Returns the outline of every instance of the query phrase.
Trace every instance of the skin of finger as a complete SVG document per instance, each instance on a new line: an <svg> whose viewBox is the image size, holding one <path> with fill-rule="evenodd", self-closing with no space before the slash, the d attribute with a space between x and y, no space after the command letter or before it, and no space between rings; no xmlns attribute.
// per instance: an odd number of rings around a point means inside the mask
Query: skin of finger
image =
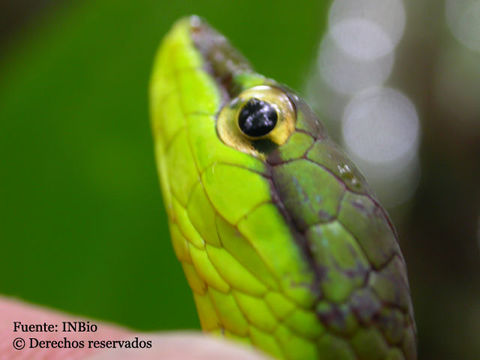
<svg viewBox="0 0 480 360"><path fill-rule="evenodd" d="M133 359L198 360L224 360L266 360L267 358L254 351L226 341L212 338L202 334L183 332L159 334L147 333L135 333L131 330L107 323L79 317L24 302L20 300L0 296L0 358L4 360L17 359L58 359L62 358L100 360L116 359L125 360ZM60 340L66 337L69 341L78 340L134 340L136 336L141 340L152 340L152 347L148 349L67 349L44 349L38 348L32 349L14 350L13 345L14 338L22 337L28 344L29 338L36 338L40 340ZM90 321L98 326L98 331L88 333L73 332L61 333L61 325L63 321ZM14 332L14 321L19 321L23 324L59 324L58 332Z"/></svg>

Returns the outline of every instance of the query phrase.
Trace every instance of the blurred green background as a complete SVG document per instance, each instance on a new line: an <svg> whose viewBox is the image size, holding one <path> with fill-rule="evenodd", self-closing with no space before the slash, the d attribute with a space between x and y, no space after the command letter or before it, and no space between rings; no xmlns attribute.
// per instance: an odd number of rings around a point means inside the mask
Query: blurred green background
<svg viewBox="0 0 480 360"><path fill-rule="evenodd" d="M153 57L160 40L177 18L191 14L202 15L233 42L260 72L304 93L323 116L334 137L340 140L338 119L351 96L312 91L308 79L315 79L319 45L326 32L330 1L220 1L100 0L95 1L9 0L0 4L0 220L0 293L51 307L144 330L199 328L191 294L171 247L155 167L148 112L147 91ZM405 0L406 23L403 37L395 51L395 65L387 84L404 92L414 104L421 125L418 178L405 199L390 206L378 189L399 230L401 245L407 261L419 333L419 359L480 359L480 302L480 56L471 37L462 45L448 29L445 12L452 0ZM458 0L456 4L472 2L480 12L479 0ZM338 112L326 108L340 103Z"/></svg>

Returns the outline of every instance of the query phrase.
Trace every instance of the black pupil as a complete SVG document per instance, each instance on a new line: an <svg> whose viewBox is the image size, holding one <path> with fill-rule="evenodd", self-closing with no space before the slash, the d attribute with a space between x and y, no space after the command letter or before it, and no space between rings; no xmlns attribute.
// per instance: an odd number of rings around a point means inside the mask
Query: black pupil
<svg viewBox="0 0 480 360"><path fill-rule="evenodd" d="M273 106L268 103L253 97L244 105L239 114L238 120L241 131L247 135L253 137L261 137L273 130L277 122L277 113Z"/></svg>

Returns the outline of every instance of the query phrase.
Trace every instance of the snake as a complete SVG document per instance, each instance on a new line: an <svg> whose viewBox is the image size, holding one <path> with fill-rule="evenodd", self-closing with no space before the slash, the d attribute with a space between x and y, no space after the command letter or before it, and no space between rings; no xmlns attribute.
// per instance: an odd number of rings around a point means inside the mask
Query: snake
<svg viewBox="0 0 480 360"><path fill-rule="evenodd" d="M251 65L225 38L200 17L192 16L178 20L161 42L154 61L149 90L151 121L155 155L172 244L192 292L202 331L245 344L276 359L301 360L311 359L368 360L412 360L417 358L416 328L405 261L398 243L398 235L388 215L377 199L359 170L331 138L319 118L304 100L287 86L254 71Z"/></svg>

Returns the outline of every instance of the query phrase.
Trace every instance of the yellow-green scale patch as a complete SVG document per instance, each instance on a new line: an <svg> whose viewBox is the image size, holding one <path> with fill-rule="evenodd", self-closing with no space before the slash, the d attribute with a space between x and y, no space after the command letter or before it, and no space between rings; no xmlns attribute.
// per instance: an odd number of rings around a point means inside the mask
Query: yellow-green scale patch
<svg viewBox="0 0 480 360"><path fill-rule="evenodd" d="M297 335L291 331L285 326L281 325L277 327L277 328L274 334L282 350L285 354L286 359L292 360L313 359L318 359L318 354L317 347L315 343L302 337Z"/></svg>
<svg viewBox="0 0 480 360"><path fill-rule="evenodd" d="M224 294L213 289L209 288L208 292L216 310L220 321L224 329L239 336L246 336L248 333L248 329L249 325L247 319L246 319L231 293Z"/></svg>
<svg viewBox="0 0 480 360"><path fill-rule="evenodd" d="M176 200L176 196L173 197L172 206L174 217L175 223L178 224L179 229L183 236L194 246L200 249L204 249L205 245L204 239L200 235L191 223L187 212L180 202Z"/></svg>
<svg viewBox="0 0 480 360"><path fill-rule="evenodd" d="M206 293L202 295L194 293L194 298L197 309L199 315L200 321L202 328L206 331L212 331L218 329L220 326L220 322L211 299L209 295Z"/></svg>
<svg viewBox="0 0 480 360"><path fill-rule="evenodd" d="M309 241L311 250L317 264L325 269L325 274L321 286L325 297L332 302L339 304L347 300L355 289L363 285L370 266L361 249L354 238L347 232L339 222L334 221L327 224L313 226L307 231L306 236Z"/></svg>
<svg viewBox="0 0 480 360"><path fill-rule="evenodd" d="M238 225L239 230L255 249L265 263L280 282L282 289L286 296L293 300L299 305L307 308L311 307L314 301L314 297L308 286L313 282L313 275L301 255L300 250L292 238L290 231L283 218L276 206L272 204L264 204L247 215Z"/></svg>
<svg viewBox="0 0 480 360"><path fill-rule="evenodd" d="M222 277L235 289L254 296L261 296L267 292L267 288L251 273L247 270L232 256L226 250L207 245L207 251L209 258Z"/></svg>
<svg viewBox="0 0 480 360"><path fill-rule="evenodd" d="M194 266L192 264L188 263L182 263L182 265L185 275L190 286L194 293L194 294L198 294L201 295L205 294L207 289L207 285L203 279L198 275L196 270Z"/></svg>
<svg viewBox="0 0 480 360"><path fill-rule="evenodd" d="M188 217L191 223L199 233L201 237L207 244L218 247L221 247L221 243L216 230L216 213L206 196L205 192L201 183L197 183L194 189L187 205L187 211Z"/></svg>

